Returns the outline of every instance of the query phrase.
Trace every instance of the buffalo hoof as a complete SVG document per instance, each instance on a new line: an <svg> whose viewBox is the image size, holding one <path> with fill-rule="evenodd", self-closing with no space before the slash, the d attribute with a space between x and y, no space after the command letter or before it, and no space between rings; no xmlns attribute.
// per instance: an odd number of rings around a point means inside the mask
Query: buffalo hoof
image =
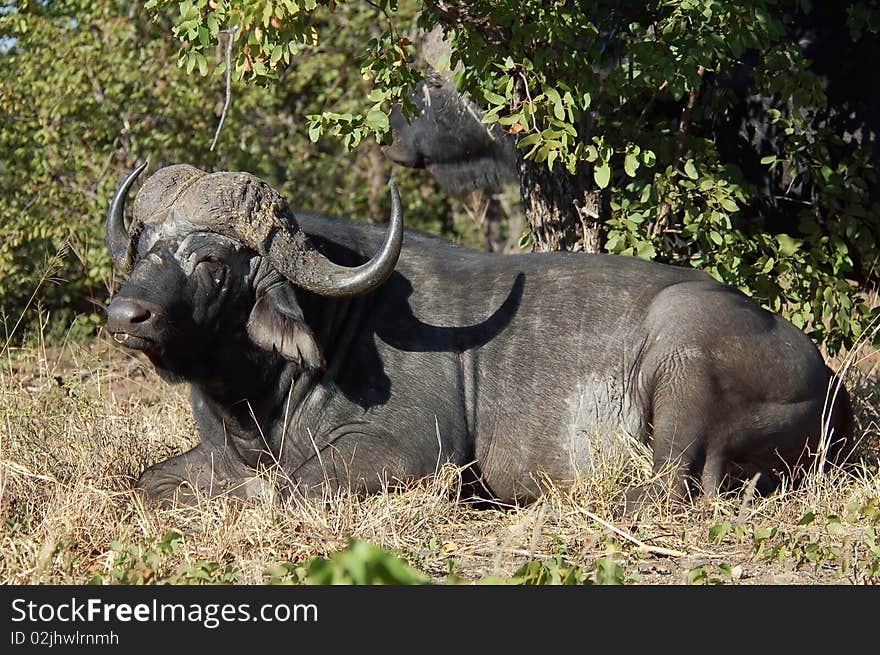
<svg viewBox="0 0 880 655"><path fill-rule="evenodd" d="M164 475L153 468L147 468L134 484L134 492L146 506L164 508L171 508L177 506L190 506L197 504L197 496L192 486L186 481L179 478Z"/></svg>
<svg viewBox="0 0 880 655"><path fill-rule="evenodd" d="M274 503L282 500L282 495L270 481L254 476L225 480L213 480L210 488L198 488L190 481L168 474L161 470L160 464L144 471L135 483L134 490L145 506L167 508L198 505L201 500L219 498L223 497L232 500L261 503Z"/></svg>

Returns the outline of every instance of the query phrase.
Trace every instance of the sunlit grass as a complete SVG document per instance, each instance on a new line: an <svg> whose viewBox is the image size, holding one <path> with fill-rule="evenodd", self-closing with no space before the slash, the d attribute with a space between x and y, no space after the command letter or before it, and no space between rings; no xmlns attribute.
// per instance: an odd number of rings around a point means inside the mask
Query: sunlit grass
<svg viewBox="0 0 880 655"><path fill-rule="evenodd" d="M742 490L686 505L659 498L632 516L622 517L616 509L622 489L651 478L649 453L638 444L606 458L573 485L547 485L543 499L524 507L479 507L463 498L460 471L447 465L431 478L365 498L343 492L307 500L238 502L204 498L193 507L157 511L143 508L129 489L144 467L191 447L197 438L184 387L164 384L146 363L103 338L48 349L45 344L4 353L0 376L0 583L169 582L218 582L263 583L281 579L313 556L327 557L347 547L351 539L367 541L399 555L435 581L505 581L519 571L520 577L569 579L651 583L732 582L864 583L877 580L880 554L875 542L880 523L880 482L875 465L848 473L833 469L772 496L751 498ZM855 365L847 374L863 438L876 449L876 403L874 385ZM529 562L539 562L526 575L520 567Z"/></svg>

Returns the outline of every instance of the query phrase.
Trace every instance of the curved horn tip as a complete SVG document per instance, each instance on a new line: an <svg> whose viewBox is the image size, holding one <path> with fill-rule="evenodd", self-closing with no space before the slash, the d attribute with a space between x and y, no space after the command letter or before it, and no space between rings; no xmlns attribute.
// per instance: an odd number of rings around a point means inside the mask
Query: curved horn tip
<svg viewBox="0 0 880 655"><path fill-rule="evenodd" d="M397 187L393 179L389 181L391 193L391 212L388 228L384 239L379 249L369 261L353 268L339 266L320 256L314 264L314 275L311 280L304 280L296 276L287 277L292 281L317 294L332 297L349 297L364 294L374 289L384 282L393 272L400 255L403 237L403 208Z"/></svg>
<svg viewBox="0 0 880 655"><path fill-rule="evenodd" d="M149 158L142 163L134 168L124 179L117 189L111 201L108 212L108 220L112 221L116 220L121 222L126 196L131 186L137 178L146 168L149 164Z"/></svg>
<svg viewBox="0 0 880 655"><path fill-rule="evenodd" d="M111 204L111 208L116 208L113 207L118 199L126 195L129 189L134 182L149 165L150 161L147 158L144 162L138 165L127 175L118 188Z"/></svg>
<svg viewBox="0 0 880 655"><path fill-rule="evenodd" d="M124 219L124 211L126 199L130 188L136 179L150 163L148 159L131 171L117 189L109 205L106 224L106 232L105 241L108 247L115 266L124 270L128 267L129 238Z"/></svg>
<svg viewBox="0 0 880 655"><path fill-rule="evenodd" d="M388 184L390 188L392 205L392 219L397 218L402 212L401 200L399 192L393 173L391 174Z"/></svg>
<svg viewBox="0 0 880 655"><path fill-rule="evenodd" d="M147 158L146 160L131 170L119 186L115 195L118 196L122 193L126 193L132 184L149 165L150 161Z"/></svg>
<svg viewBox="0 0 880 655"><path fill-rule="evenodd" d="M136 177L148 167L151 161L147 158L144 162L135 167L132 171L131 175Z"/></svg>

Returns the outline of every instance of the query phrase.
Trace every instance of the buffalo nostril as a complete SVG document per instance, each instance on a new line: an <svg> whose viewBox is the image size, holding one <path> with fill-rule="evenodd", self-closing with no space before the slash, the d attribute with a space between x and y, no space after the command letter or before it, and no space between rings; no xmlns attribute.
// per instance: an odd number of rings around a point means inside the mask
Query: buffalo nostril
<svg viewBox="0 0 880 655"><path fill-rule="evenodd" d="M147 323L153 318L154 314L149 308L134 300L124 298L120 298L113 301L108 308L108 326L112 331L116 330L123 331L127 328Z"/></svg>
<svg viewBox="0 0 880 655"><path fill-rule="evenodd" d="M151 318L152 314L148 309L144 308L139 308L139 311L135 312L130 315L129 319L131 323L142 323L147 321Z"/></svg>

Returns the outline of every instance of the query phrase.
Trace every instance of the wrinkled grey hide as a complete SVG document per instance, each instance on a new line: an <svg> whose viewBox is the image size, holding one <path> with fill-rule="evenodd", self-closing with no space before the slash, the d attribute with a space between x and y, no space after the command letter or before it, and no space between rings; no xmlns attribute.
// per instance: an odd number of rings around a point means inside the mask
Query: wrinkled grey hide
<svg viewBox="0 0 880 655"><path fill-rule="evenodd" d="M542 478L565 482L590 473L597 459L629 436L652 446L656 468L676 462L675 490L682 496L718 490L725 477L789 471L808 449L815 452L831 373L805 333L701 272L620 256L559 253L490 256L411 231L406 232L395 271L371 292L329 298L292 283L258 249L229 234L215 233L207 217L233 215L229 202L253 196L252 184L267 186L249 175L216 173L195 197L175 188L160 198L139 194L132 223L139 224L131 273L108 307L108 330L120 341L145 353L167 379L191 382L191 403L202 441L191 451L146 469L136 486L157 501L189 498L194 486L208 494L229 492L246 497L261 490L255 472L274 466L281 492L341 486L372 493L387 482L423 477L445 462L470 465L492 498L521 502L539 495ZM356 266L389 248L385 227L312 215L293 215L285 209L291 232L302 229L318 253L341 269ZM831 424L843 436L850 411L843 390ZM113 220L108 241L122 241ZM241 192L211 193L218 184Z"/></svg>

